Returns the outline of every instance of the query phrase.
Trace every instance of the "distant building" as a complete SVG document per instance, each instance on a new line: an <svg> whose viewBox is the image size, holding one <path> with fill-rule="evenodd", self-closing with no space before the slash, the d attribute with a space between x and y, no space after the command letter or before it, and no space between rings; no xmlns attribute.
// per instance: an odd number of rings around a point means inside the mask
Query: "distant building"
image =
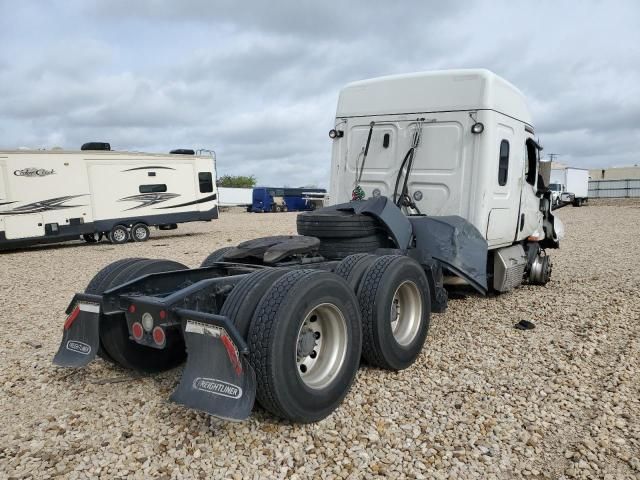
<svg viewBox="0 0 640 480"><path fill-rule="evenodd" d="M591 180L610 180L633 179L640 179L640 165L634 165L636 166L615 167L611 167L599 169L589 169L589 175Z"/></svg>

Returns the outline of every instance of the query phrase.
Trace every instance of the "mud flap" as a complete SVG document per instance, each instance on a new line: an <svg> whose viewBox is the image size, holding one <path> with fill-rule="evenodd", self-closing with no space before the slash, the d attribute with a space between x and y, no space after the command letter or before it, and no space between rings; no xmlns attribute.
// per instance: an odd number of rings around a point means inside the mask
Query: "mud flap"
<svg viewBox="0 0 640 480"><path fill-rule="evenodd" d="M247 418L251 413L255 401L256 391L256 383L255 372L247 361L248 347L226 317L182 310L178 313L183 319L183 330L187 353L187 360L180 383L169 400L223 419L239 421Z"/></svg>
<svg viewBox="0 0 640 480"><path fill-rule="evenodd" d="M100 296L83 294L76 294L67 310L68 316L64 324L63 337L58 350L52 363L58 366L76 368L85 366L95 358L99 347L99 334Z"/></svg>

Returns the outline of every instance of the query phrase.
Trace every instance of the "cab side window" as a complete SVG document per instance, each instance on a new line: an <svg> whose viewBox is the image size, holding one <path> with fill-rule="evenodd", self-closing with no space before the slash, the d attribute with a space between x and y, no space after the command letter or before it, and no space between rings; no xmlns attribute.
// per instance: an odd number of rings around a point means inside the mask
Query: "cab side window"
<svg viewBox="0 0 640 480"><path fill-rule="evenodd" d="M537 157L538 151L533 141L527 140L526 145L525 151L526 155L525 162L525 175L527 183L531 185L535 185L537 177Z"/></svg>
<svg viewBox="0 0 640 480"><path fill-rule="evenodd" d="M507 184L509 163L509 152L510 148L508 140L502 140L500 144L499 157L498 182L500 186L504 186Z"/></svg>

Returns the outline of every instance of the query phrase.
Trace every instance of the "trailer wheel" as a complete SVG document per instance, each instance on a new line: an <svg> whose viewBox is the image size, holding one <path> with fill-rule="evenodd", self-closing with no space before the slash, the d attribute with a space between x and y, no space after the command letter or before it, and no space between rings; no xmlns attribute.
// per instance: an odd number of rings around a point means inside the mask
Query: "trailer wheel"
<svg viewBox="0 0 640 480"><path fill-rule="evenodd" d="M143 223L136 223L131 229L131 235L132 239L136 242L142 242L147 241L150 237L150 231L147 225Z"/></svg>
<svg viewBox="0 0 640 480"><path fill-rule="evenodd" d="M229 251L236 247L224 247L219 249L218 249L213 252L206 257L203 261L200 266L203 267L207 267L213 265L214 263L224 261L224 254Z"/></svg>
<svg viewBox="0 0 640 480"><path fill-rule="evenodd" d="M114 362L125 368L146 373L161 372L175 367L182 363L186 357L185 347L181 332L177 329L167 329L166 334L166 346L161 350L141 345L130 339L126 319L124 314L101 317L100 328L101 345ZM140 260L123 267L111 280L105 290L109 289L144 275L169 271L187 269L185 265L174 261L162 260Z"/></svg>
<svg viewBox="0 0 640 480"><path fill-rule="evenodd" d="M378 257L377 256L365 253L349 255L339 263L334 272L341 277L353 288L356 293L361 280L366 270Z"/></svg>
<svg viewBox="0 0 640 480"><path fill-rule="evenodd" d="M424 270L415 260L405 256L390 255L381 257L370 265L361 281L358 292L358 299L362 315L363 331L363 358L372 365L393 370L399 370L409 367L416 359L421 351L428 332L430 320L430 296L428 282Z"/></svg>
<svg viewBox="0 0 640 480"><path fill-rule="evenodd" d="M109 233L109 239L111 243L116 244L122 244L126 243L129 239L129 232L125 225L117 225L113 227Z"/></svg>
<svg viewBox="0 0 640 480"><path fill-rule="evenodd" d="M264 408L277 416L293 421L307 423L321 420L333 412L340 404L350 389L358 368L361 349L361 322L355 295L343 279L330 272L315 270L297 270L289 272L275 282L259 303L251 323L248 340L250 352L249 360L256 373L257 385L257 399Z"/></svg>
<svg viewBox="0 0 640 480"><path fill-rule="evenodd" d="M272 285L277 280L290 270L282 268L267 268L249 274L238 283L226 299L219 314L225 316L231 320L234 324L243 338L247 338L251 320L259 302Z"/></svg>

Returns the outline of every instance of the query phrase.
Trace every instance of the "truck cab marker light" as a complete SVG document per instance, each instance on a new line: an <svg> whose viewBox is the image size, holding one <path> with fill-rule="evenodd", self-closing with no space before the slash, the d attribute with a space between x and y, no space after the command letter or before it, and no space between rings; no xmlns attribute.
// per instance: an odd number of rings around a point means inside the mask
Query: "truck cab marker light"
<svg viewBox="0 0 640 480"><path fill-rule="evenodd" d="M131 328L132 334L135 340L141 340L144 334L144 330L142 324L138 322L134 322Z"/></svg>
<svg viewBox="0 0 640 480"><path fill-rule="evenodd" d="M64 324L64 330L66 330L70 329L73 323L76 319L78 316L80 312L80 306L78 305L77 304L71 313L67 318Z"/></svg>

